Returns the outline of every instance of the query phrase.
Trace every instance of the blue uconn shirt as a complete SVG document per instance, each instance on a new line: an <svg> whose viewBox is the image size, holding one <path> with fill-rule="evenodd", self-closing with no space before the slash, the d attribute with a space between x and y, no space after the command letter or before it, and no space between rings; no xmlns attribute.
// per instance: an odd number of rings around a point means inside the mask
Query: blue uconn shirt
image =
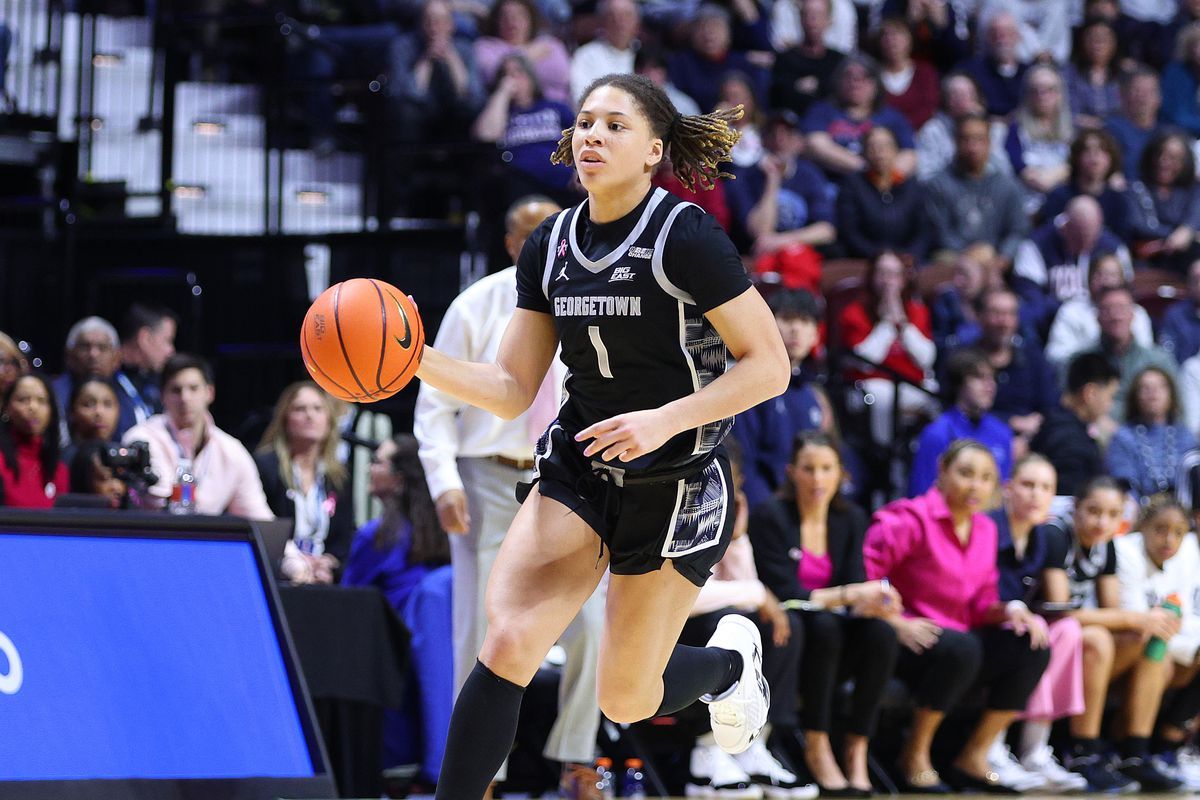
<svg viewBox="0 0 1200 800"><path fill-rule="evenodd" d="M739 253L711 216L662 189L652 189L635 209L619 220L599 225L588 218L588 201L548 218L529 236L517 264L518 308L551 314L562 346L561 359L568 369L565 397L556 422L571 436L594 423L623 413L656 408L700 390L726 371L729 358L725 343L703 314L737 297L751 287ZM656 451L619 465L631 473L682 466L713 450L730 431L734 420L729 417L677 435ZM581 453L589 443L575 443Z"/></svg>

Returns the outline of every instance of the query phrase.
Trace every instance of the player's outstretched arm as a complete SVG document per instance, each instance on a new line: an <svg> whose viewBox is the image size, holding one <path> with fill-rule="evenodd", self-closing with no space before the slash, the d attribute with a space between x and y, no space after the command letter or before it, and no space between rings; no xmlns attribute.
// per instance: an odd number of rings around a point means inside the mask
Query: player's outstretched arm
<svg viewBox="0 0 1200 800"><path fill-rule="evenodd" d="M659 448L674 435L720 419L731 417L780 394L787 388L790 378L790 362L773 316L757 289L751 288L705 314L738 362L730 370L699 391L657 408L623 414L594 424L577 435L577 441L593 440L585 450L585 457L601 452L603 459L629 461Z"/></svg>
<svg viewBox="0 0 1200 800"><path fill-rule="evenodd" d="M427 345L417 376L426 383L461 400L505 419L514 419L529 408L549 367L558 345L552 317L548 314L517 308L504 333L496 361L492 363L471 362L451 357Z"/></svg>

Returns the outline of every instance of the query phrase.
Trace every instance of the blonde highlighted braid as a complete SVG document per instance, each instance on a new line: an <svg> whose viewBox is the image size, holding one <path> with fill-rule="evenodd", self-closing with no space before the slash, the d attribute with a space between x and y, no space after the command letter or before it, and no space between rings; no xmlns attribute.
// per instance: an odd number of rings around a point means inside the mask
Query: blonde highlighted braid
<svg viewBox="0 0 1200 800"><path fill-rule="evenodd" d="M731 161L731 152L742 134L730 125L744 115L743 106L697 115L680 115L664 91L648 79L639 75L614 74L597 79L583 94L585 98L601 86L611 85L630 94L650 124L652 131L664 141L664 159L670 161L675 176L690 190L695 191L697 186L711 191L718 179L735 177L720 169L720 164ZM573 166L572 140L574 131L573 127L564 130L551 159L551 163Z"/></svg>

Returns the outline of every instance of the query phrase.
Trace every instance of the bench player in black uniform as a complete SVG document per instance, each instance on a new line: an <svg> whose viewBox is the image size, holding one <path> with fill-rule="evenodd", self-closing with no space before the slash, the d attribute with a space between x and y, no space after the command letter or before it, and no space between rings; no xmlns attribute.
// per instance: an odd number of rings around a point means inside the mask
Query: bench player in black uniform
<svg viewBox="0 0 1200 800"><path fill-rule="evenodd" d="M508 419L529 408L559 343L568 372L561 412L538 443L535 482L505 538L487 590L488 633L477 664L456 701L436 797L445 800L480 799L512 744L522 694L546 654L609 567L611 575L598 673L599 706L615 722L632 722L683 708L699 698L707 701L717 742L734 754L748 748L765 723L769 692L761 673L761 644L756 626L741 616L726 616L706 648L675 645L698 592L729 543L734 514L729 464L720 445L736 414L783 392L790 376L788 358L770 311L749 282L737 251L710 215L651 185L651 176L666 154L681 179L711 187L738 136L727 125L741 110L680 117L661 89L640 76L610 75L588 87L574 126L565 132L554 160L574 165L589 199L547 220L529 237L518 263L518 306L493 364L466 363L426 348L419 376L437 388Z"/></svg>

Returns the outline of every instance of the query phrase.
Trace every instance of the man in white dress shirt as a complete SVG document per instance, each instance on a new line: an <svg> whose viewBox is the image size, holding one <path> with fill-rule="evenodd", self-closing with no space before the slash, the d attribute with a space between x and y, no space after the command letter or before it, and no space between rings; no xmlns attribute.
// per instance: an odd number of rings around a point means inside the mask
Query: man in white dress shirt
<svg viewBox="0 0 1200 800"><path fill-rule="evenodd" d="M449 533L454 576L453 593L455 684L460 688L474 666L486 633L485 593L488 579L503 539L520 506L515 499L515 484L532 478L534 446L539 435L555 417L565 367L556 357L531 409L510 422L463 403L423 383L416 403L414 432L420 444L419 454L442 527ZM543 755L562 764L565 797L586 797L573 785L587 783L601 717L596 696L596 667L604 613L603 585L584 605L559 642L566 654L559 694L559 712ZM493 361L516 304L516 266L512 266L472 284L450 304L433 345L446 354L471 361ZM561 209L545 198L528 197L514 203L506 217L506 248L514 264L528 235L547 217ZM496 781L505 779L503 767Z"/></svg>

